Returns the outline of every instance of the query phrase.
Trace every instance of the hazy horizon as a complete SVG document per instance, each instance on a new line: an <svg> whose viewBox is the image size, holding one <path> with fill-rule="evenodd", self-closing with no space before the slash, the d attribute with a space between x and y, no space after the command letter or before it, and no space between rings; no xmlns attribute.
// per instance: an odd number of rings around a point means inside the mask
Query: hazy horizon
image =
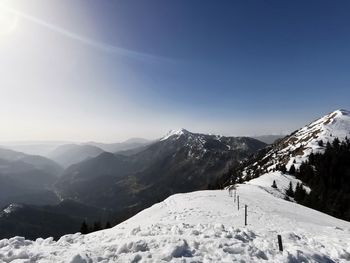
<svg viewBox="0 0 350 263"><path fill-rule="evenodd" d="M0 0L0 91L1 96L0 107L1 141L45 141L58 140L76 142L96 141L101 142L119 142L135 137L150 139L160 138L170 130L185 128L192 132L219 134L229 136L248 136L288 134L322 115L340 108L350 108L350 75L348 71L350 65L349 2L343 2L336 5L329 1L296 1L285 3L278 1L222 1L219 6L211 1L180 1L166 2L153 0L147 1L90 1Z"/></svg>
<svg viewBox="0 0 350 263"><path fill-rule="evenodd" d="M129 140L138 139L144 139L150 141L161 139L162 137L166 136L166 134L172 131L178 130L179 129L174 129L168 131L160 136L156 137L148 137L150 138L142 137L132 137L125 139L118 139L110 141L106 141L86 140L81 141L67 140L9 140L3 141L5 140L0 140L0 146L21 144L25 145L36 144L40 145L41 144L78 144L99 143L103 143L107 144L112 143L121 143L125 142ZM278 134L269 134L253 135L255 134L247 135L242 135L244 134L239 135L225 134L227 135L222 134L205 132L194 132L189 130L190 132L204 134L220 135L224 136L235 137L254 137L277 136L284 136L288 135L288 133Z"/></svg>

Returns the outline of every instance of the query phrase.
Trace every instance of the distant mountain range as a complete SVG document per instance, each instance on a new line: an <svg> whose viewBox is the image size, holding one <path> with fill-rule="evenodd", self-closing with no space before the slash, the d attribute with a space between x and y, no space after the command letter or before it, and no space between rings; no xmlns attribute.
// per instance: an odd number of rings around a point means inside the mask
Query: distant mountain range
<svg viewBox="0 0 350 263"><path fill-rule="evenodd" d="M113 143L85 142L87 143L76 143L64 141L28 141L0 142L0 147L8 149L19 152L25 153L29 155L39 155L47 157L54 156L62 151L69 153L69 147L73 151L78 151L79 146L94 146L99 148L104 151L113 153L121 151L125 151L143 146L152 143L152 140L149 140L141 138L131 138L123 142ZM83 148L79 153L85 154Z"/></svg>
<svg viewBox="0 0 350 263"><path fill-rule="evenodd" d="M52 186L64 169L52 160L39 156L33 156L6 149L0 149L0 206L7 204L8 202L19 201L25 201L29 203L39 204L54 203L58 201L57 196L51 193Z"/></svg>
<svg viewBox="0 0 350 263"><path fill-rule="evenodd" d="M65 144L60 146L59 146L48 154L48 157L58 163L63 167L67 167L73 164L81 162L87 159L95 157L99 155L105 151L95 146L86 144L87 145L69 144Z"/></svg>
<svg viewBox="0 0 350 263"><path fill-rule="evenodd" d="M13 141L11 142L0 142L0 147L23 153L30 155L38 155L42 156L47 157L48 154L56 148L61 145L67 144L71 144L73 142L59 141Z"/></svg>
<svg viewBox="0 0 350 263"><path fill-rule="evenodd" d="M121 151L126 151L128 150L137 148L151 144L154 141L141 138L132 138L120 143L112 143L106 144L108 143L90 142L86 143L86 144L98 147L102 149L107 152L115 153Z"/></svg>
<svg viewBox="0 0 350 263"><path fill-rule="evenodd" d="M36 169L44 171L48 173L56 176L62 172L62 169L58 164L51 160L47 158L41 156L35 155L30 155L15 151L7 149L0 148L0 159L4 162L8 162L9 166L11 163L14 167L16 163L17 164L23 164L30 165L32 169ZM4 171L5 166L2 166L2 174Z"/></svg>
<svg viewBox="0 0 350 263"><path fill-rule="evenodd" d="M252 138L259 140L267 144L272 144L276 142L278 140L286 136L284 135L262 135L260 136L253 136Z"/></svg>
<svg viewBox="0 0 350 263"><path fill-rule="evenodd" d="M110 208L122 213L130 209L141 209L161 200L174 193L192 191L198 189L205 189L210 184L230 166L240 162L251 154L264 147L265 144L255 139L243 137L227 137L192 133L186 130L182 129L166 136L150 145L141 151L129 156L119 154L105 153L77 164L70 166L56 184L57 191L63 199L69 198L90 205Z"/></svg>

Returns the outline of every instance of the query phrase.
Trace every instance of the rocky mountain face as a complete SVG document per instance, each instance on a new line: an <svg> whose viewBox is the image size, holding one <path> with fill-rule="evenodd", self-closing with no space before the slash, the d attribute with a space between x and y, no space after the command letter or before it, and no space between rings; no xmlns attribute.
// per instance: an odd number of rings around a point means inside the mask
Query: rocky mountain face
<svg viewBox="0 0 350 263"><path fill-rule="evenodd" d="M330 113L314 121L280 140L271 146L266 148L257 154L256 157L251 159L244 169L244 174L251 175L255 173L262 173L271 171L279 166L285 166L288 171L293 163L296 169L299 167L301 163L307 160L308 156L312 153L323 153L327 142L332 142L336 137L342 142L346 137L350 139L350 111L340 109Z"/></svg>
<svg viewBox="0 0 350 263"><path fill-rule="evenodd" d="M104 153L96 157L71 166L65 172L56 185L57 190L60 196L65 199L73 199L91 205L110 208L123 213L130 210L137 211L154 203L162 200L173 193L186 192L201 189L205 189L230 167L238 163L265 146L265 144L255 139L243 137L227 137L192 133L182 129L166 136L150 145L141 151L127 156L119 154Z"/></svg>
<svg viewBox="0 0 350 263"><path fill-rule="evenodd" d="M216 181L215 188L227 185L236 181L240 182L255 178L263 174L277 170L288 172L293 164L295 169L298 169L303 162L308 161L310 154L324 153L328 142L332 143L336 138L341 142L346 140L346 138L350 138L350 112L344 109L340 109L330 113L316 120L285 137L276 141L273 145L269 145L253 154L250 158L241 163L237 166L230 168L228 173L224 174Z"/></svg>

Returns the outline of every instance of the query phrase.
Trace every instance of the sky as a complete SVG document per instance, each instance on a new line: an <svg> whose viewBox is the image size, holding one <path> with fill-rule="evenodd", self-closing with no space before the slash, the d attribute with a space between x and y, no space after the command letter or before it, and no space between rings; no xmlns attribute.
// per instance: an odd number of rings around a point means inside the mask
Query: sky
<svg viewBox="0 0 350 263"><path fill-rule="evenodd" d="M350 109L350 1L290 1L238 0L234 1L176 0L165 1L107 0L0 0L0 140L55 140L112 142L125 140L131 137L158 138L172 129L184 128L196 132L238 136L243 135L286 134L329 112L341 108Z"/></svg>

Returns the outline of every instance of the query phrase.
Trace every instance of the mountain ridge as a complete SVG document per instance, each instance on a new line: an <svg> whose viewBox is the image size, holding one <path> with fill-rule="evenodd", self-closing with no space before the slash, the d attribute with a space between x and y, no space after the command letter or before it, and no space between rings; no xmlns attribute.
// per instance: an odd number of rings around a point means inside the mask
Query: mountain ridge
<svg viewBox="0 0 350 263"><path fill-rule="evenodd" d="M204 189L230 165L237 163L259 149L266 145L255 139L240 137L227 137L192 133L181 129L179 134L173 134L166 139L162 138L146 147L139 152L126 156L119 154L104 153L96 157L69 167L56 185L57 189L64 198L82 198L81 202L92 202L91 205L104 205L108 204L110 208L118 200L123 200L122 204L126 206L133 206L144 203L149 205L168 196L173 193L200 189ZM95 196L102 192L110 193L98 202ZM156 192L158 196L151 196Z"/></svg>
<svg viewBox="0 0 350 263"><path fill-rule="evenodd" d="M264 172L268 172L278 168L277 166L285 166L288 171L293 164L297 168L306 160L311 153L322 153L327 142L332 143L335 138L337 138L341 141L350 136L350 113L348 110L340 109L329 113L315 120L278 141L264 150L267 152L257 158L254 163L248 165L244 170L244 175L253 175L258 169L260 174Z"/></svg>
<svg viewBox="0 0 350 263"><path fill-rule="evenodd" d="M95 157L104 152L104 150L96 146L85 144L66 144L59 146L52 151L48 154L48 157L58 163L62 166L66 168L73 164L78 163L87 159Z"/></svg>

